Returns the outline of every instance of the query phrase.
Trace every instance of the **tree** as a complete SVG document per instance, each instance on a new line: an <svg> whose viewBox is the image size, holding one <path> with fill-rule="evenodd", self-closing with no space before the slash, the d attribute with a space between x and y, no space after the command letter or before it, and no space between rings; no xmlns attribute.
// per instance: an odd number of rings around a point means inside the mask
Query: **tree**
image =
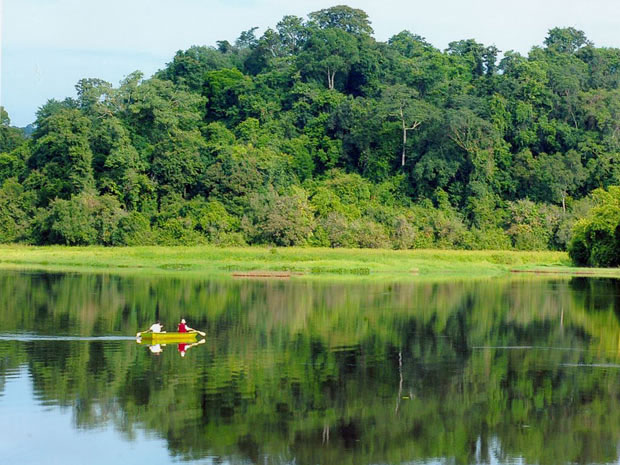
<svg viewBox="0 0 620 465"><path fill-rule="evenodd" d="M310 13L308 16L311 25L315 25L322 29L334 28L341 29L342 31L356 35L370 35L374 33L367 15L364 11L341 5Z"/></svg>
<svg viewBox="0 0 620 465"><path fill-rule="evenodd" d="M78 98L77 99L79 107L87 113L91 113L95 112L96 107L100 105L105 97L112 91L112 84L100 79L81 79L75 86Z"/></svg>
<svg viewBox="0 0 620 465"><path fill-rule="evenodd" d="M449 139L467 154L469 165L466 169L469 173L469 177L468 182L475 181L480 181L486 184L490 181L494 174L495 170L494 150L497 137L496 131L490 123L476 115L472 110L465 108L464 109L448 111L446 115L447 133Z"/></svg>
<svg viewBox="0 0 620 465"><path fill-rule="evenodd" d="M620 186L610 186L608 190L598 189L592 192L596 205L587 216L577 221L573 229L573 235L568 247L569 255L576 265L582 265L600 267L615 267L620 266Z"/></svg>
<svg viewBox="0 0 620 465"><path fill-rule="evenodd" d="M246 231L249 236L262 243L271 243L282 246L302 245L306 244L310 237L314 228L314 218L312 208L308 201L307 193L302 188L293 188L290 194L280 194L271 188L263 194L254 194L250 197L249 208L246 214Z"/></svg>
<svg viewBox="0 0 620 465"><path fill-rule="evenodd" d="M205 150L206 146L198 131L182 131L174 130L169 138L154 147L152 163L152 173L162 188L169 189L186 197L188 193L195 185L204 168L201 158L201 152Z"/></svg>
<svg viewBox="0 0 620 465"><path fill-rule="evenodd" d="M7 152L11 152L25 142L26 140L24 133L19 129L11 127L9 116L3 106L0 106L0 153Z"/></svg>
<svg viewBox="0 0 620 465"><path fill-rule="evenodd" d="M235 43L235 47L239 49L246 49L246 48L250 49L255 47L258 45L258 41L255 35L255 31L259 28L257 27L253 27L246 31L242 31L238 38L236 39Z"/></svg>
<svg viewBox="0 0 620 465"><path fill-rule="evenodd" d="M485 75L490 76L494 74L496 70L496 64L497 56L500 51L494 46L490 46L486 47L472 39L449 42L447 53L461 57L467 61L471 69L473 76L478 77Z"/></svg>
<svg viewBox="0 0 620 465"><path fill-rule="evenodd" d="M246 117L251 115L251 111L243 105L243 97L249 95L254 91L255 87L251 79L237 69L233 68L208 72L205 76L204 94L207 99L207 121L213 121L222 120L233 125L237 124Z"/></svg>
<svg viewBox="0 0 620 465"><path fill-rule="evenodd" d="M205 73L216 70L226 68L230 68L232 64L229 57L212 47L198 46L192 46L188 50L182 51L178 51L171 62L166 65L166 67L155 75L159 79L170 80L175 83L185 85L193 91L201 92L204 82Z"/></svg>
<svg viewBox="0 0 620 465"><path fill-rule="evenodd" d="M406 159L407 135L409 131L414 131L424 122L436 116L436 112L433 106L420 99L418 93L414 90L402 85L395 85L384 89L382 98L383 109L387 117L396 118L400 124L402 136L401 165L404 168Z"/></svg>
<svg viewBox="0 0 620 465"><path fill-rule="evenodd" d="M561 203L563 212L566 213L566 200L569 195L578 191L585 178L585 170L582 164L580 155L576 151L572 150L564 154L558 153L551 155L545 154L541 154L538 159L536 165L536 175L540 184L544 189L548 190L551 195L546 195L542 198L547 198L551 197L551 200Z"/></svg>
<svg viewBox="0 0 620 465"><path fill-rule="evenodd" d="M298 53L303 46L307 36L307 28L303 23L303 19L296 16L288 15L283 17L281 21L277 24L276 29L280 39L283 49L287 55L294 55Z"/></svg>
<svg viewBox="0 0 620 465"><path fill-rule="evenodd" d="M33 139L33 154L28 163L31 169L41 171L45 178L45 184L41 193L41 201L44 206L54 197L68 198L72 195L94 186L93 170L92 166L93 156L89 141L90 121L77 110L73 109L62 109L41 121Z"/></svg>
<svg viewBox="0 0 620 465"><path fill-rule="evenodd" d="M544 42L548 49L561 53L574 53L586 45L591 45L584 32L571 27L565 28L556 28L550 29Z"/></svg>
<svg viewBox="0 0 620 465"><path fill-rule="evenodd" d="M358 42L354 36L337 27L327 29L312 29L303 50L298 57L298 65L304 75L315 77L324 76L321 80L326 78L328 89L333 90L336 86L336 76L344 75L342 80L346 80L346 76L351 68L359 59Z"/></svg>

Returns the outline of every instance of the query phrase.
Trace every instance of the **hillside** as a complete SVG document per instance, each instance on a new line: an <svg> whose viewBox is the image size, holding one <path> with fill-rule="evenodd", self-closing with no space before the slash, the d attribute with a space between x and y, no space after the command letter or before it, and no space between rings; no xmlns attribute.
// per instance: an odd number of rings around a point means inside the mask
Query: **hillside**
<svg viewBox="0 0 620 465"><path fill-rule="evenodd" d="M82 245L191 245L207 243L222 245L264 244L351 247L565 250L573 223L590 209L592 189L620 184L620 168L616 159L620 149L620 50L595 47L581 30L556 27L526 56L467 39L452 41L446 50L441 51L413 32L398 32L386 42L375 41L369 17L361 10L338 6L310 13L306 19L288 15L258 38L255 28L240 33L238 40L181 50L153 77L147 80L137 71L115 86L98 79L84 79L76 84L77 98L48 101L39 109L31 137L12 127L4 110L0 130L0 242Z"/></svg>

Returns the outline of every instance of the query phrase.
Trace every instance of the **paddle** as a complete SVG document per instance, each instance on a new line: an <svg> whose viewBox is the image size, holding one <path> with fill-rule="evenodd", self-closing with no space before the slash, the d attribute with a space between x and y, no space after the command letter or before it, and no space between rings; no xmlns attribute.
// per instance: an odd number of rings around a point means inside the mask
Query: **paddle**
<svg viewBox="0 0 620 465"><path fill-rule="evenodd" d="M195 329L190 329L189 332L194 332L199 334L200 336L205 337L206 335L206 333Z"/></svg>

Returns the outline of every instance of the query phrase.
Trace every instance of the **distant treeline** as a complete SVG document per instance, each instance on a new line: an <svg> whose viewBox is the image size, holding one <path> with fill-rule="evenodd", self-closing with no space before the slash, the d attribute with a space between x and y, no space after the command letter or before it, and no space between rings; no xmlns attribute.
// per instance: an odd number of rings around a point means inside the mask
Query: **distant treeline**
<svg viewBox="0 0 620 465"><path fill-rule="evenodd" d="M595 201L588 193L597 188L620 184L620 49L596 48L579 29L555 28L527 57L507 50L498 61L499 49L468 39L453 42L442 52L414 33L402 31L385 42L376 41L366 13L342 5L309 14L307 19L288 15L258 38L255 28L242 32L234 43L219 41L215 47L197 45L179 53L149 80L136 71L115 87L99 79L83 79L76 85L77 99L50 100L38 110L32 135L12 127L3 109L0 131L0 242L126 245L149 244L256 244L411 248L426 247L526 249L566 249L575 220L587 214Z"/></svg>

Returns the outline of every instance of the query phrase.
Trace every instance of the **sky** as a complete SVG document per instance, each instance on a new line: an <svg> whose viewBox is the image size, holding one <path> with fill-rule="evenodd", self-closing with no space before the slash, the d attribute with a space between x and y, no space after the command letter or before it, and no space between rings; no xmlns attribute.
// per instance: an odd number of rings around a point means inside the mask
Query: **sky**
<svg viewBox="0 0 620 465"><path fill-rule="evenodd" d="M214 45L217 40L234 41L241 32L257 25L259 34L267 28L272 27L286 14L307 17L308 13L343 3L368 12L377 40L384 41L405 29L424 37L435 46L444 50L451 41L472 38L486 45L496 45L501 51L514 50L526 55L533 45L541 45L550 28L571 26L584 31L589 39L601 47L620 47L620 2L616 0L507 0L337 0L0 0L1 30L0 104L7 109L13 125L22 127L34 121L36 110L50 98L62 99L76 94L74 87L79 79L97 77L116 85L131 72L139 69L148 77L171 61L176 51L186 49L193 45Z"/></svg>

